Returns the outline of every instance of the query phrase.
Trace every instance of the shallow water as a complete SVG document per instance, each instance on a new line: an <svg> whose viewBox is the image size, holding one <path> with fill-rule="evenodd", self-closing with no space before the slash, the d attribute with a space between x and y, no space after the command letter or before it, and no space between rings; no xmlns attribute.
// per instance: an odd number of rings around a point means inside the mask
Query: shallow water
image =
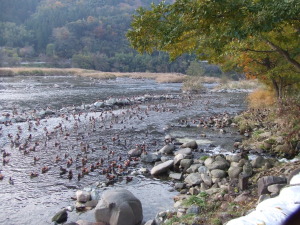
<svg viewBox="0 0 300 225"><path fill-rule="evenodd" d="M152 80L135 80L127 78L120 78L116 80L100 81L88 78L57 76L52 77L23 77L1 78L0 87L1 114L5 112L12 113L13 109L17 109L18 114L29 116L34 109L50 108L57 111L55 115L41 120L13 124L8 126L0 125L2 130L0 137L1 149L12 154L4 158L10 161L0 166L1 173L6 177L0 182L0 197L2 201L0 205L0 224L51 224L51 217L63 207L75 204L71 199L77 190L105 180L105 176L100 173L114 161L121 165L127 157L127 151L134 148L136 144L145 144L148 152L155 152L163 146L163 138L167 133L179 139L184 138L198 139L200 147L208 153L212 153L216 150L230 151L235 138L240 138L233 129L224 134L214 131L196 127L191 121L201 117L207 117L227 112L232 115L244 109L245 105L243 93L206 93L195 96L180 96L180 98L150 102L109 111L95 112L86 109L80 114L66 111L62 114L59 110L64 107L73 105L78 106L91 104L100 99L104 100L110 97L129 97L147 94L169 94L180 95L180 84L158 84ZM152 178L142 177L136 177L135 181L127 184L119 183L115 185L127 188L135 194L143 202L144 216L145 220L153 218L157 212L171 207L175 193L167 191L171 188L172 182L161 182ZM82 168L98 162L101 157L104 161L102 166L84 177L78 182L77 175ZM70 212L68 221L75 221L79 219L94 220L93 211L85 213ZM67 168L67 162L71 157L74 163L67 169L73 171L74 177L70 181L66 175L59 176L61 166ZM15 145L11 146L11 141L16 139L18 133L21 145L27 142L26 150L38 143L34 151L26 151ZM151 165L138 164L137 166L130 166L125 172L129 174L141 167L151 168ZM47 173L42 174L41 169L44 165L51 168ZM39 177L30 178L30 172L39 172ZM81 161L83 157L87 157L87 164L83 166ZM14 186L7 183L10 176L14 181ZM200 133L207 133L206 138L200 138ZM39 160L35 164L33 158L38 156ZM183 118L185 123L180 123ZM55 160L57 156L61 160Z"/></svg>

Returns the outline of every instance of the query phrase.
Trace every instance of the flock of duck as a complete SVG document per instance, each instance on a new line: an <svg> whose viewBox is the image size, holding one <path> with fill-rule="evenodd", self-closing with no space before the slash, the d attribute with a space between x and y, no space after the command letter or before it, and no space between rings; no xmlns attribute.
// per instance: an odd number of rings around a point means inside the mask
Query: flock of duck
<svg viewBox="0 0 300 225"><path fill-rule="evenodd" d="M128 129L135 130L142 121L146 119L151 111L159 112L168 112L172 113L172 109L165 107L164 103L158 103L142 107L136 104L125 109L115 110L110 110L99 112L83 112L59 115L58 118L49 117L44 119L37 118L23 123L16 123L2 124L0 127L1 131L7 130L10 132L0 132L0 136L7 144L2 147L2 163L4 167L12 163L11 160L19 160L23 158L23 162L29 162L28 178L34 179L51 170L61 178L71 180L76 179L79 181L91 173L96 173L111 183L121 179L126 179L127 182L131 181L128 168L136 166L140 158L128 156L127 152L134 146L142 149L146 153L150 145L156 145L156 141L149 142L146 137L148 135L146 131L144 135L140 133L138 138L134 137L128 139ZM9 175L8 180L9 184L13 185L15 177ZM6 175L0 170L0 181L5 179ZM19 113L15 110L11 116L18 116ZM19 154L19 158L12 157L13 154Z"/></svg>

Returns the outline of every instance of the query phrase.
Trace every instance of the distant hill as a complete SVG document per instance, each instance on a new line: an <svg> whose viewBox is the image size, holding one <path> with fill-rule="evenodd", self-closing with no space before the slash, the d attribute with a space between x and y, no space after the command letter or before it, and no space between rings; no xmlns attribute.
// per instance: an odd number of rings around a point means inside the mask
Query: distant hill
<svg viewBox="0 0 300 225"><path fill-rule="evenodd" d="M190 63L195 58L186 54L174 62L170 63L169 58L165 53L157 52L151 55L139 55L130 47L125 35L130 26L132 16L138 7L150 7L151 3L159 3L159 0L1 0L0 17L0 58L3 66L10 65L18 65L22 61L45 61L49 66L66 67L76 67L106 71L136 72L140 71L161 72L178 72L185 73ZM167 3L175 2L170 0Z"/></svg>

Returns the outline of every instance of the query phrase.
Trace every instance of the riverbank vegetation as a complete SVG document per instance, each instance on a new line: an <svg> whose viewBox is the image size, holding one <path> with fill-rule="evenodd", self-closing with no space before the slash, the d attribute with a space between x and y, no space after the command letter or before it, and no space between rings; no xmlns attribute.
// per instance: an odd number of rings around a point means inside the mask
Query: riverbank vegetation
<svg viewBox="0 0 300 225"><path fill-rule="evenodd" d="M76 68L40 68L16 67L14 68L0 68L0 77L3 76L37 76L70 75L89 77L97 79L115 79L118 77L125 77L137 79L151 79L155 80L160 83L181 83L185 80L187 76L183 74L175 73L152 73L148 72L148 73L144 72L134 73L109 72L104 72L93 70L82 69Z"/></svg>
<svg viewBox="0 0 300 225"><path fill-rule="evenodd" d="M131 44L137 51L150 53L157 50L169 53L171 58L175 59L185 53L194 54L201 60L206 60L210 63L219 65L223 71L236 71L245 75L248 79L244 85L259 88L248 96L249 110L236 117L235 121L241 134L247 137L242 143L236 144L241 152L246 155L250 152L257 154L265 154L269 156L292 158L300 154L300 54L299 47L300 43L299 28L300 4L296 1L283 1L279 0L263 1L241 1L237 0L217 1L194 1L178 0L172 4L161 3L157 5L153 4L150 9L140 8L134 18L127 36ZM211 217L213 220L203 222L198 216L170 215L169 219L173 225L183 223L188 224L221 224L232 218L245 214L249 208L242 204L234 207L233 212L242 212L241 214L231 213L229 206L234 200L227 200L228 204L223 207ZM249 196L253 193L253 202L249 206L254 207L257 201L257 180L253 180L253 185L247 192ZM202 208L201 196L191 196L189 200ZM263 171L258 171L258 176L269 175L265 166ZM223 87L233 87L234 83L224 82ZM261 85L249 82L252 78L260 81ZM207 205L216 199L206 199ZM289 164L278 166L288 168ZM225 215L231 218L221 218Z"/></svg>

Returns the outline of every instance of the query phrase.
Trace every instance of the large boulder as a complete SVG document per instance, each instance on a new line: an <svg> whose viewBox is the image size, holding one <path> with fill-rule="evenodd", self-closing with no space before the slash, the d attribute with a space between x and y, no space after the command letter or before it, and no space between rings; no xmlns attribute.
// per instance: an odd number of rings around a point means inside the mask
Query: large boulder
<svg viewBox="0 0 300 225"><path fill-rule="evenodd" d="M287 179L285 177L271 176L264 176L258 180L258 194L259 196L263 194L269 194L268 187L269 186L275 184L285 184L287 183Z"/></svg>
<svg viewBox="0 0 300 225"><path fill-rule="evenodd" d="M184 182L192 186L197 185L199 185L202 181L201 174L199 173L192 173L190 174L186 177L184 181L186 181Z"/></svg>
<svg viewBox="0 0 300 225"><path fill-rule="evenodd" d="M197 149L198 147L197 142L195 141L191 141L186 143L185 143L180 146L182 148L186 148Z"/></svg>
<svg viewBox="0 0 300 225"><path fill-rule="evenodd" d="M174 160L169 160L167 161L162 163L155 166L151 169L151 175L158 175L166 172L170 169L169 168L173 166Z"/></svg>
<svg viewBox="0 0 300 225"><path fill-rule="evenodd" d="M101 222L106 223L112 225L140 225L143 219L143 215L142 206L140 200L135 197L132 193L125 189L114 189L112 190L108 190L104 192L100 200L95 209L95 216L96 222Z"/></svg>
<svg viewBox="0 0 300 225"><path fill-rule="evenodd" d="M80 202L84 203L90 200L91 199L91 195L90 192L79 190L76 192L76 197L78 202Z"/></svg>
<svg viewBox="0 0 300 225"><path fill-rule="evenodd" d="M159 160L160 160L161 156L156 154L150 153L146 154L142 154L141 157L141 161L144 162L149 163L153 163Z"/></svg>
<svg viewBox="0 0 300 225"><path fill-rule="evenodd" d="M225 159L223 160L215 161L209 165L207 165L207 168L210 170L220 169L221 170L226 170L228 169L230 165L229 162L228 163Z"/></svg>
<svg viewBox="0 0 300 225"><path fill-rule="evenodd" d="M175 148L174 144L171 143L166 145L158 151L160 152L158 153L165 154L172 154L175 149Z"/></svg>

